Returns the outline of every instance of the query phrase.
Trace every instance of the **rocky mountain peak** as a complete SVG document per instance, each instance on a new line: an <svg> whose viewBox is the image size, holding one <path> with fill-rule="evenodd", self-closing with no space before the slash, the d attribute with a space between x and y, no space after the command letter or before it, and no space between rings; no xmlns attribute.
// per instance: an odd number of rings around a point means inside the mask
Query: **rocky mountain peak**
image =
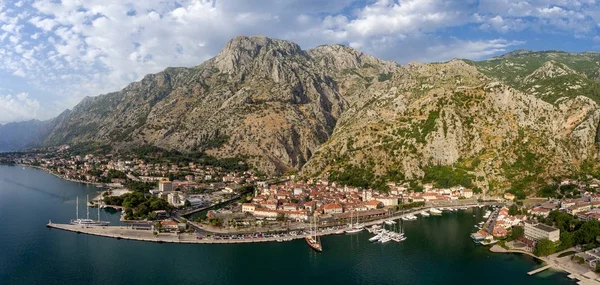
<svg viewBox="0 0 600 285"><path fill-rule="evenodd" d="M278 59L290 56L297 56L306 57L306 55L297 43L281 40L273 39L263 36L238 36L229 41L214 59L215 66L222 72L231 73L235 73L239 71L245 66L250 65L250 62L264 60L268 58L273 59Z"/></svg>
<svg viewBox="0 0 600 285"><path fill-rule="evenodd" d="M314 48L308 51L308 54L312 57L315 62L315 64L324 68L339 70L364 67L364 66L379 67L383 68L385 72L389 72L396 68L397 64L393 62L385 61L379 59L348 46L340 45L323 45Z"/></svg>
<svg viewBox="0 0 600 285"><path fill-rule="evenodd" d="M529 83L541 79L553 78L556 77L571 74L578 74L577 72L565 65L557 62L553 60L550 60L546 62L532 73L524 78L522 82Z"/></svg>

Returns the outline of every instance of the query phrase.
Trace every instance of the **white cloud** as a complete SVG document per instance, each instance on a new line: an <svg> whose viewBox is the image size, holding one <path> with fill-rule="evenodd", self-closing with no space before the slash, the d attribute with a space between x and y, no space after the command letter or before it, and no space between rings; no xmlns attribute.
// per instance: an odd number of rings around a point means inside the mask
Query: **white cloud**
<svg viewBox="0 0 600 285"><path fill-rule="evenodd" d="M15 95L0 95L0 123L5 123L14 121L27 120L31 119L36 118L40 110L40 104L38 100L30 98L27 93L20 93Z"/></svg>
<svg viewBox="0 0 600 285"><path fill-rule="evenodd" d="M54 95L52 103L69 109L83 97L117 90L149 73L155 73L169 66L194 66L215 55L229 39L238 35L259 34L296 41L305 49L321 44L344 43L383 58L403 63L411 60L428 61L444 61L455 57L478 59L507 51L524 43L511 40L511 33L527 31L533 33L561 33L573 37L592 39L597 36L600 13L597 2L593 0L374 0L367 1L345 0L265 0L259 1L237 0L146 0L142 1L128 0L117 1L95 0L36 0L14 2L10 9L0 9L0 70L17 77L22 77L42 93ZM458 37L451 35L454 28L461 28L467 32ZM480 35L474 38L468 34L470 28Z"/></svg>

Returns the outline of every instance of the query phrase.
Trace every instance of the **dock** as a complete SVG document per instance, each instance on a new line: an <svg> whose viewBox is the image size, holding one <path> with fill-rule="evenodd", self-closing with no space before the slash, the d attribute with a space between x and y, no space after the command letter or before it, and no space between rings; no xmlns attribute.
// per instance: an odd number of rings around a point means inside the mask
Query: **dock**
<svg viewBox="0 0 600 285"><path fill-rule="evenodd" d="M78 234L83 234L126 240L162 243L197 244L223 244L246 243L275 242L281 239L281 237L248 238L242 239L218 239L201 237L193 233L184 233L180 234L174 233L159 233L155 235L152 230L145 228L137 228L130 226L88 226L65 224L60 224L49 222L46 227L65 231L74 232ZM293 236L287 236L287 240L304 239L305 235L299 235ZM318 236L331 234L335 231L325 231L317 234Z"/></svg>
<svg viewBox="0 0 600 285"><path fill-rule="evenodd" d="M119 239L163 243L209 244L253 243L262 242L273 242L281 240L281 237L243 238L229 238L217 238L201 236L195 233L185 233L181 234L171 233L161 233L155 234L152 230L145 227L136 228L135 226L88 226L54 223L50 221L45 227L82 234L85 234ZM429 207L423 207L400 212L393 216L371 221L365 221L363 225L368 226L382 223L386 220L392 218L397 219L426 209ZM192 222L185 219L177 219L181 222L186 222L190 225L199 230L211 232L215 234L240 235L253 235L254 231L250 232L238 231L227 231L219 232L205 229ZM316 232L316 236L322 236L336 234L340 228ZM306 236L299 234L295 236L286 236L287 240L302 239ZM306 230L306 226L293 229L299 231ZM450 207L443 205L440 209ZM474 205L461 205L473 207ZM281 231L286 231L282 228Z"/></svg>
<svg viewBox="0 0 600 285"><path fill-rule="evenodd" d="M548 269L552 267L551 265L547 265L542 267L541 267L531 271L527 273L529 275L533 275Z"/></svg>

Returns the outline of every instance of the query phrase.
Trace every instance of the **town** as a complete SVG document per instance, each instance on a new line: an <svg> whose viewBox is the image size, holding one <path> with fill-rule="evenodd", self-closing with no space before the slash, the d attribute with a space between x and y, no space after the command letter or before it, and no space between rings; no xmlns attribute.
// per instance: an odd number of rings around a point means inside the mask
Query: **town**
<svg viewBox="0 0 600 285"><path fill-rule="evenodd" d="M2 157L2 162L40 168L52 174L71 181L93 184L106 189L87 206L114 207L122 211L122 222L133 224L132 228L150 230L157 241L185 241L202 242L261 241L282 241L311 234L322 235L348 232L348 225L360 225L371 232L378 233L373 239L379 239L382 231L378 225L399 218L410 220L417 215L424 217L448 211L457 211L472 207L494 206L483 215L484 221L477 224L471 238L480 245L494 245L491 250L503 252L522 252L531 254L578 276L596 277L595 272L600 270L600 256L596 237L600 237L600 193L596 193L600 183L595 178L584 181L565 179L558 183L549 197L520 199L508 192L495 196L461 186L438 187L433 183L425 183L414 189L410 183L387 182L388 191L342 185L327 178L300 180L293 175L273 177L257 174L239 161L225 165L201 163L183 160L176 163L132 155L122 156L95 154L75 155L69 152L69 146L62 146L47 152L12 153ZM128 197L137 195L141 203L131 203Z"/></svg>

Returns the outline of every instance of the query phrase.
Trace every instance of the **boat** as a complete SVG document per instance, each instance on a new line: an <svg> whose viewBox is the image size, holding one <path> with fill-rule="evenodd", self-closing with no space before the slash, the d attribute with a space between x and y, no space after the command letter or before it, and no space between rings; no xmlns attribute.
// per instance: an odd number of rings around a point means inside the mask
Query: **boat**
<svg viewBox="0 0 600 285"><path fill-rule="evenodd" d="M498 242L498 240L492 240L486 239L480 242L481 245L490 245L494 244Z"/></svg>
<svg viewBox="0 0 600 285"><path fill-rule="evenodd" d="M350 234L355 233L361 232L364 229L360 228L352 228L345 231L345 232Z"/></svg>
<svg viewBox="0 0 600 285"><path fill-rule="evenodd" d="M80 219L79 216L78 203L79 205L78 198L77 196L76 203L76 219L70 221L71 226L72 225L93 226L105 226L109 225L110 222L106 221L101 221L100 218L100 207L98 207L98 220L94 220L89 218L89 194L88 196L86 206L86 218L84 219Z"/></svg>
<svg viewBox="0 0 600 285"><path fill-rule="evenodd" d="M388 225L392 225L396 224L396 222L392 220L386 220L384 223Z"/></svg>
<svg viewBox="0 0 600 285"><path fill-rule="evenodd" d="M342 229L343 230L338 230L334 232L335 235L339 235L344 234L344 230Z"/></svg>
<svg viewBox="0 0 600 285"><path fill-rule="evenodd" d="M349 227L345 232L350 234L355 233L361 232L364 228L364 225L359 225L358 223L354 225L352 223L352 213L354 212L351 212L351 217Z"/></svg>
<svg viewBox="0 0 600 285"><path fill-rule="evenodd" d="M314 250L318 252L322 252L322 245L320 239L316 234L316 222L313 229L313 224L311 220L311 233L305 237L305 239L308 245ZM313 215L313 219L314 221L314 217Z"/></svg>
<svg viewBox="0 0 600 285"><path fill-rule="evenodd" d="M428 211L433 215L441 215L442 213L442 211L436 208L432 208Z"/></svg>
<svg viewBox="0 0 600 285"><path fill-rule="evenodd" d="M491 216L491 211L488 210L488 212L487 210L483 216L483 218L487 218L485 219L489 218L490 214Z"/></svg>
<svg viewBox="0 0 600 285"><path fill-rule="evenodd" d="M428 212L424 211L419 214L424 217L429 217L430 215Z"/></svg>
<svg viewBox="0 0 600 285"><path fill-rule="evenodd" d="M377 225L374 225L369 228L366 230L370 233L379 233L381 230L381 226Z"/></svg>
<svg viewBox="0 0 600 285"><path fill-rule="evenodd" d="M415 220L418 218L414 215L410 214L408 215L407 215L403 217L402 216L402 220L407 221Z"/></svg>
<svg viewBox="0 0 600 285"><path fill-rule="evenodd" d="M379 240L383 236L383 232L381 232L376 235L370 238L369 239L370 242L374 242Z"/></svg>
<svg viewBox="0 0 600 285"><path fill-rule="evenodd" d="M389 236L385 235L381 237L379 241L379 242L384 243L386 243L390 241L392 239Z"/></svg>
<svg viewBox="0 0 600 285"><path fill-rule="evenodd" d="M408 238L403 235L394 235L390 237L390 239L396 242L401 242L407 239Z"/></svg>

